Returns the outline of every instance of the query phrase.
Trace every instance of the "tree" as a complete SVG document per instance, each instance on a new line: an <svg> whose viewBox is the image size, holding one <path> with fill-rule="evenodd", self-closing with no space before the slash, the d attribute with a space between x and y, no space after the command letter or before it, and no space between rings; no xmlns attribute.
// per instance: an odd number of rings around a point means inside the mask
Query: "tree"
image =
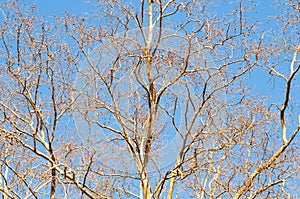
<svg viewBox="0 0 300 199"><path fill-rule="evenodd" d="M300 83L296 78L299 72L299 10L295 2L274 3L279 11L265 20L253 14L262 7L250 1L188 1L166 0L133 2L127 1L104 0L91 3L96 9L88 15L73 15L66 13L64 17L40 18L35 5L20 1L2 2L0 34L1 86L0 108L1 114L1 172L0 190L3 198L158 198L297 198L299 163L299 144L296 137L300 128L300 120L297 87ZM266 94L262 94L254 85L260 84Z"/></svg>

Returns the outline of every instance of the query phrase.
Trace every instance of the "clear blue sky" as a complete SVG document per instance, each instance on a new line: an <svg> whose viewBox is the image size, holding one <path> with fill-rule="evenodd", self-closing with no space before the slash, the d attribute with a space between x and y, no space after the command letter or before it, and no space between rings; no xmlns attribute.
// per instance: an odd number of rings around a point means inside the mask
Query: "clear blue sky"
<svg viewBox="0 0 300 199"><path fill-rule="evenodd" d="M64 14L65 11L72 13L88 12L94 9L92 5L90 5L83 0L35 0L29 2L34 2L37 6L38 10L40 11L41 15L47 16L51 16L52 14L56 14L60 15ZM277 12L274 6L274 1L272 0L259 0L261 1L257 1L257 5L256 10L258 11L256 17L259 18L263 18L267 16L269 16ZM220 3L216 3L215 7L224 10L223 6L226 4ZM140 0L136 0L134 1L138 1Z"/></svg>
<svg viewBox="0 0 300 199"><path fill-rule="evenodd" d="M60 15L60 16L64 14L67 11L73 14L77 14L84 12L88 12L92 10L93 8L92 6L88 4L81 0L36 0L32 1L37 5L37 8L40 14L43 16Z"/></svg>

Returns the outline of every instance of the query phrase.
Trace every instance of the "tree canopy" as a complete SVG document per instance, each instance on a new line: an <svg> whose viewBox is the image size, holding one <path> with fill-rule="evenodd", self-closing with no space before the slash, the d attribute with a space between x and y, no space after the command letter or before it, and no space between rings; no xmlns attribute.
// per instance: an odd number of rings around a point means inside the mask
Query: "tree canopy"
<svg viewBox="0 0 300 199"><path fill-rule="evenodd" d="M297 135L300 129L299 99L300 39L300 4L294 0L262 2L243 0L198 1L192 0L143 0L139 1L107 0L86 2L94 9L81 13L67 12L63 15L43 16L34 3L18 0L9 0L0 3L0 159L0 192L3 198L137 198L142 199L183 198L297 198L299 182L299 139Z"/></svg>

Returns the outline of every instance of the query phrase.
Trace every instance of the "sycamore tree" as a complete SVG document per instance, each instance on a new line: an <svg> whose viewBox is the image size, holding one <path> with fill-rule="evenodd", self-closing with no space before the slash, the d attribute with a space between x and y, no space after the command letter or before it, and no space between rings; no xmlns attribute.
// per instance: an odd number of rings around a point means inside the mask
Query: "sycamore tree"
<svg viewBox="0 0 300 199"><path fill-rule="evenodd" d="M0 16L0 80L1 84L0 107L0 191L3 199L16 198L160 198L297 198L299 179L299 142L297 136L300 126L298 94L300 61L299 26L299 4L295 1L272 1L267 5L252 1L234 0L230 1L158 0L125 1L107 0L87 2L94 8L87 13L73 15L67 12L64 16L42 17L35 5L27 2L10 0L1 3ZM266 14L261 13L269 9L275 10Z"/></svg>

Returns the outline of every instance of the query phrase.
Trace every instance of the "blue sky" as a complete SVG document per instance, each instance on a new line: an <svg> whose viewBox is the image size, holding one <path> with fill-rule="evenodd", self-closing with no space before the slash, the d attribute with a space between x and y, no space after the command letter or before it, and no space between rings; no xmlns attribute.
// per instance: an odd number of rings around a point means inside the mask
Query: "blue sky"
<svg viewBox="0 0 300 199"><path fill-rule="evenodd" d="M43 16L60 15L60 16L64 14L67 11L73 14L77 14L84 12L89 12L89 11L94 8L90 5L80 0L53 0L49 1L45 0L35 0L34 2L37 6L37 8L40 14Z"/></svg>
<svg viewBox="0 0 300 199"><path fill-rule="evenodd" d="M49 1L45 0L34 0L33 2L36 4L38 9L42 16L50 16L54 14L62 15L67 11L74 14L84 12L88 12L94 9L92 5L90 5L83 0L53 0ZM277 11L275 7L274 6L274 1L272 0L260 0L262 1L257 1L257 5L256 10L258 11L256 15L252 17L254 17L262 19L263 18L269 16L273 14ZM223 9L224 3L220 3L222 4L216 3L215 7L223 10L224 8Z"/></svg>

